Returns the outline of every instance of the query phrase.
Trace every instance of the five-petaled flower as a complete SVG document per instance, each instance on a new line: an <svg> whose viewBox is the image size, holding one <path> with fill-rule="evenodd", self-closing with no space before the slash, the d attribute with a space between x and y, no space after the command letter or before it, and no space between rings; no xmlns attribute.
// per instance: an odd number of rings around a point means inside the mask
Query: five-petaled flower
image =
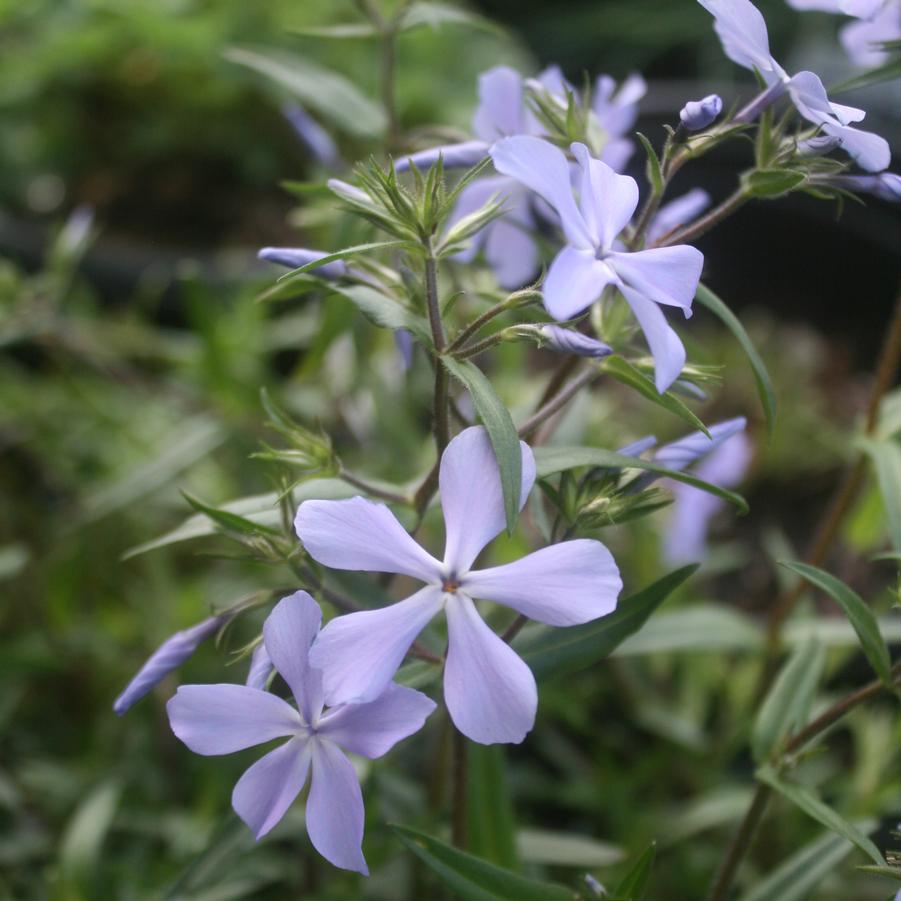
<svg viewBox="0 0 901 901"><path fill-rule="evenodd" d="M617 567L608 549L597 540L575 539L543 548L509 564L478 570L472 568L479 553L504 527L505 517L498 465L484 427L468 427L448 444L441 459L439 484L446 531L445 558L439 562L412 539L387 507L360 497L338 501L309 500L300 505L294 526L308 553L321 564L334 568L404 574L427 584L410 598L382 609L357 612L335 618L322 630L309 656L313 665L322 668L325 696L329 703L365 702L377 697L395 674L414 639L441 609L447 615L448 645L444 676L444 699L457 729L478 743L519 743L533 726L537 703L536 682L526 663L480 617L473 599L482 598L510 607L525 616L556 627L583 623L613 612L622 584ZM521 508L535 480L535 461L529 448L521 442L522 476Z"/></svg>
<svg viewBox="0 0 901 901"><path fill-rule="evenodd" d="M545 141L530 137L513 137L498 142L491 150L496 169L515 178L543 197L558 213L567 243L551 263L543 288L546 310L558 320L570 319L591 305L607 286L615 286L622 293L640 324L655 360L656 387L662 394L680 374L686 358L684 347L674 330L669 326L658 304L677 306L689 317L703 264L703 255L695 248L682 244L628 253L616 241L631 219L639 198L638 185L630 176L620 175L603 162L592 158L584 144L574 143L571 148L581 170L579 203L573 196L568 159L560 149Z"/></svg>
<svg viewBox="0 0 901 901"><path fill-rule="evenodd" d="M888 142L880 136L851 127L850 123L860 121L866 116L863 110L830 102L822 82L815 73L806 70L790 76L770 53L767 27L763 16L750 0L698 0L714 17L716 30L727 56L738 65L757 71L769 87L760 97L762 103L770 103L786 92L801 116L820 128L825 134L840 138L843 148L862 168L872 171L881 171L889 165L891 155ZM752 108L763 105L751 103Z"/></svg>
<svg viewBox="0 0 901 901"><path fill-rule="evenodd" d="M381 757L398 742L419 730L436 705L419 691L386 682L383 691L368 703L347 705L323 712L322 674L309 666L308 652L320 626L321 610L309 594L300 590L280 601L263 625L265 651L295 697L297 709L276 695L244 684L182 685L167 705L172 731L194 752L205 755L228 754L279 738L290 739L252 765L237 782L232 795L233 808L259 839L279 822L305 785L312 768L311 785L306 808L306 829L316 850L337 867L369 873L361 849L364 825L364 807L357 775L344 750L370 758Z"/></svg>

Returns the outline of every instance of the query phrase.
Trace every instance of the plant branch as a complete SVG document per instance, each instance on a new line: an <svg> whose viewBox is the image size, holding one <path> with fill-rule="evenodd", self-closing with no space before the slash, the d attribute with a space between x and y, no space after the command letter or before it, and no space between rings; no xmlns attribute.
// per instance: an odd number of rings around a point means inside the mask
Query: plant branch
<svg viewBox="0 0 901 901"><path fill-rule="evenodd" d="M353 474L343 468L339 474L339 478L351 485L360 489L370 496L377 497L392 503L402 504L408 506L412 503L409 496L400 494L373 484Z"/></svg>
<svg viewBox="0 0 901 901"><path fill-rule="evenodd" d="M600 370L594 366L585 370L554 395L517 429L520 437L525 438L532 434L539 426L560 410L583 388L601 375Z"/></svg>

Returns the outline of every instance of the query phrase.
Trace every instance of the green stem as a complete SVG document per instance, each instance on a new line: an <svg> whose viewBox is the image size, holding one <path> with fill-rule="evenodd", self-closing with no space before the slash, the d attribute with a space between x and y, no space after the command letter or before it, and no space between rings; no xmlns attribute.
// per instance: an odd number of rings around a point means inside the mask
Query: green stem
<svg viewBox="0 0 901 901"><path fill-rule="evenodd" d="M351 485L360 489L370 496L377 497L392 503L407 505L411 505L411 497L382 488L367 481L343 469L339 474L339 478Z"/></svg>
<svg viewBox="0 0 901 901"><path fill-rule="evenodd" d="M498 332L480 341L458 350L454 355L457 359L468 359L481 353L501 343L503 340L502 334Z"/></svg>
<svg viewBox="0 0 901 901"><path fill-rule="evenodd" d="M449 376L440 359L446 348L446 338L441 315L437 276L437 261L432 251L431 240L427 242L427 254L425 265L425 283L426 303L431 333L436 355L435 366L434 411L434 433L439 460L450 439L449 412L448 407Z"/></svg>
<svg viewBox="0 0 901 901"><path fill-rule="evenodd" d="M657 247L666 247L681 244L688 243L697 239L734 213L751 198L743 189L739 188L722 203L686 227L676 228L665 235L652 246Z"/></svg>
<svg viewBox="0 0 901 901"><path fill-rule="evenodd" d="M601 374L597 368L593 367L584 371L554 395L525 422L517 429L520 437L525 438L532 434L535 430L564 406L583 388L589 384Z"/></svg>

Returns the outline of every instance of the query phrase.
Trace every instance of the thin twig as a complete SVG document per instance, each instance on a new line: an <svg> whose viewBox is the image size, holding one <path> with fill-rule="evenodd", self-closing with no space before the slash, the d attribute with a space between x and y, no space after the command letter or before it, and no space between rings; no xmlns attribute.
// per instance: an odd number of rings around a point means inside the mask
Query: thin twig
<svg viewBox="0 0 901 901"><path fill-rule="evenodd" d="M373 484L343 469L339 474L339 478L351 485L360 489L370 496L377 497L392 503L407 505L411 505L411 499L409 496L400 494Z"/></svg>
<svg viewBox="0 0 901 901"><path fill-rule="evenodd" d="M601 374L599 369L592 367L584 371L563 388L519 427L518 432L521 438L526 438L548 419L560 410L583 388L589 384Z"/></svg>
<svg viewBox="0 0 901 901"><path fill-rule="evenodd" d="M678 227L667 233L651 246L655 247L666 247L690 242L697 239L736 211L751 198L743 189L739 188L722 203L704 215L685 227Z"/></svg>

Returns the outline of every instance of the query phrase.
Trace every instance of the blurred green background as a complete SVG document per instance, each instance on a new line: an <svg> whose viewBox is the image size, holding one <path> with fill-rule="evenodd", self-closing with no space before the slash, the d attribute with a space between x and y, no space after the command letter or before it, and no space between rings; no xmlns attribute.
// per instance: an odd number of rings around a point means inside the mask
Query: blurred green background
<svg viewBox="0 0 901 901"><path fill-rule="evenodd" d="M323 178L279 111L291 92L223 57L227 46L278 48L348 76L370 98L376 92L377 62L372 44L292 36L291 29L355 20L354 4L327 0L108 0L5 0L0 8L0 581L0 896L12 898L145 898L426 897L380 822L416 822L428 804L417 777L436 751L428 739L400 752L401 766L374 767L367 854L382 870L365 885L316 864L290 819L259 849L227 816L231 784L252 756L210 761L188 755L169 733L163 708L174 677L120 721L111 702L149 653L170 633L256 590L291 585L291 574L227 558L231 545L214 535L123 560L124 552L179 525L190 513L180 488L216 504L273 490L272 471L248 458L265 436L258 392L265 385L297 414L327 426L349 461L377 476L405 482L428 464L428 399L395 370L391 344L338 303L264 306L253 301L274 275L254 257L266 243L342 247L348 226L315 199L304 206L278 183ZM699 577L672 604L720 601L733 618L708 627L740 630L771 598L778 579L770 557L797 555L848 451L846 439L865 401L865 377L901 274L898 212L877 202L835 221L833 211L806 199L751 209L703 242L711 284L741 311L765 350L786 414L771 445L761 448L747 492L754 512L745 520L724 519L724 540ZM574 869L540 832L524 833L524 856L570 882L585 870L609 875L656 836L661 846L654 900L698 898L747 797L750 762L737 757L736 724L747 718L757 663L738 638L727 654L704 653L704 619L694 636L702 652L628 656L544 691L538 729L524 746L510 751L509 783L523 827L584 835ZM420 28L400 42L398 96L404 128L468 127L478 72L503 61L528 71L558 60L569 74L643 71L652 82L641 126L656 141L685 98L738 89L703 10L687 0L486 3L479 6L503 31ZM863 818L901 811L897 762L901 728L884 707L856 716L836 752L814 762L847 809ZM670 439L681 427L616 391L574 408L569 426L612 448L649 431ZM725 365L726 386L700 413L706 421L756 410L753 384L733 343L700 312L687 334L693 359ZM827 58L839 78L832 17L801 17L776 1L764 5L778 51L799 59ZM841 574L883 591L890 576L861 569L859 554L880 547L883 526L879 498L871 485L851 520ZM633 588L662 574L655 525L643 520L609 537ZM762 840L756 865L765 871L817 833L800 813L788 809ZM506 350L495 377L516 410L538 383L518 381L519 366L536 375L545 363L519 347ZM243 679L243 665L223 671L226 655L209 645L181 670L179 681ZM367 136L348 129L346 110L314 109L350 161L374 149ZM871 92L873 128L898 139L897 85ZM707 161L686 180L725 194L734 176L735 157ZM848 648L830 657L831 689L860 684L867 670ZM832 899L884 897L846 872L817 896ZM225 643L232 651L254 635L248 623Z"/></svg>

